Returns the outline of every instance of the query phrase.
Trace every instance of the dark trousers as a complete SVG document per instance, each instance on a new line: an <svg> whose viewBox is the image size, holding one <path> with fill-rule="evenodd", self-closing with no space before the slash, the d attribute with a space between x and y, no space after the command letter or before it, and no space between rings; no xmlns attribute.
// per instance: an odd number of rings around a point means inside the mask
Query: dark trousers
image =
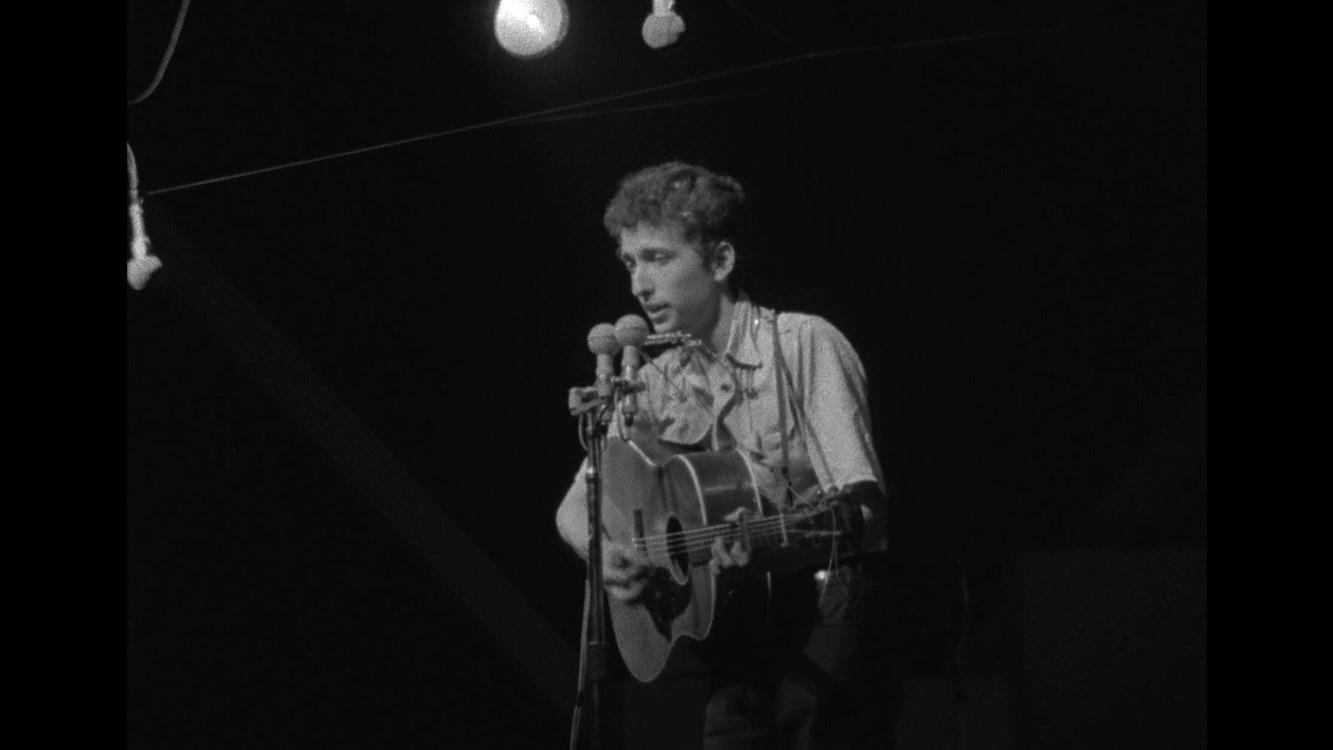
<svg viewBox="0 0 1333 750"><path fill-rule="evenodd" d="M704 721L703 750L762 748L776 750L841 750L891 747L898 694L884 627L888 595L883 568L874 561L846 563L820 579L812 572L772 574L772 595L763 577L744 579L720 604L712 633L701 651L710 668L711 680Z"/></svg>

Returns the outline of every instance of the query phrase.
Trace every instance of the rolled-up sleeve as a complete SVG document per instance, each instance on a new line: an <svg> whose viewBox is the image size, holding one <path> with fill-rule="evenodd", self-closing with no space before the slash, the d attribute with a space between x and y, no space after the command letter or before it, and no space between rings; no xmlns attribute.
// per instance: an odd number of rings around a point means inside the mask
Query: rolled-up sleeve
<svg viewBox="0 0 1333 750"><path fill-rule="evenodd" d="M847 338L833 325L818 315L800 315L789 332L797 345L785 347L784 355L790 363L799 398L796 406L807 428L804 433L810 458L821 487L826 490L843 487L858 482L873 481L884 491L884 482L880 463L873 444L865 370L859 357Z"/></svg>

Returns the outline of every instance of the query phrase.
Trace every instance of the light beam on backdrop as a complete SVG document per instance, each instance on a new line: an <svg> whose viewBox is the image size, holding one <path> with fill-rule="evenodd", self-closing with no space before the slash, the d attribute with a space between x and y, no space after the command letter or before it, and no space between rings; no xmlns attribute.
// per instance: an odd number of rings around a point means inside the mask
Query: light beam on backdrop
<svg viewBox="0 0 1333 750"><path fill-rule="evenodd" d="M522 58L535 58L550 51L562 41L568 29L568 12L564 0L502 0L498 3L495 19L495 35L502 47L512 55Z"/></svg>
<svg viewBox="0 0 1333 750"><path fill-rule="evenodd" d="M675 0L653 0L653 10L645 19L641 32L644 40L651 48L658 49L667 46L676 42L685 29L684 20L674 12Z"/></svg>

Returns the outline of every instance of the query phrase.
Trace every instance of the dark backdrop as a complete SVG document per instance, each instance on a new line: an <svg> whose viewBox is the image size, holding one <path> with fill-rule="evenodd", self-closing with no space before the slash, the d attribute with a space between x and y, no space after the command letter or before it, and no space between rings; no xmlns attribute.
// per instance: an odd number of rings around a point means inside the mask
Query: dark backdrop
<svg viewBox="0 0 1333 750"><path fill-rule="evenodd" d="M143 292L127 291L127 730L132 746L561 746L569 719L458 595L365 497L376 476L320 440L341 429L372 438L478 548L438 550L464 571L480 556L572 650L577 646L582 566L556 539L552 515L581 455L564 393L592 380L586 330L635 310L599 215L622 173L669 157L699 161L745 182L755 217L749 292L763 304L818 313L837 323L861 353L870 379L876 436L899 503L924 605L910 629L929 644L919 674L951 674L948 653L961 628L954 591L967 580L978 674L999 674L996 742L1032 747L1130 732L1202 743L1205 360L1204 21L1201 3L1094 3L1074 12L1055 2L826 2L788 9L724 1L678 3L689 27L684 45L654 53L637 36L650 3L572 2L572 33L552 56L525 62L508 59L490 36L491 3L200 3L190 9L162 85L127 117L161 270ZM142 0L128 4L127 95L143 92L161 58L178 6ZM1076 600L1056 572L1124 594L1119 630ZM460 128L442 137L194 186L199 181ZM1133 669L1110 670L1094 644L1125 631ZM320 421L300 378L327 385L340 419ZM1141 711L1145 701L1161 709L1153 729L1127 728L1113 710ZM1098 686L1071 707L1052 698L1061 683ZM1049 660L1037 632L1063 634L1071 645ZM513 117L598 99L603 102L519 121ZM1158 677L1158 698L1141 698L1143 676ZM1183 614L1165 591L1191 596Z"/></svg>

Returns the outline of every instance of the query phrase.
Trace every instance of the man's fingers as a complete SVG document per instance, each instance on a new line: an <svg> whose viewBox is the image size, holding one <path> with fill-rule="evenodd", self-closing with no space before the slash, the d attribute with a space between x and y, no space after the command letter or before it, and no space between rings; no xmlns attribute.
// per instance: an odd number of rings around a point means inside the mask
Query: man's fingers
<svg viewBox="0 0 1333 750"><path fill-rule="evenodd" d="M622 584L608 582L604 581L606 590L611 597L621 602L632 602L638 600L643 594L646 588L645 582L641 580Z"/></svg>
<svg viewBox="0 0 1333 750"><path fill-rule="evenodd" d="M735 565L743 566L749 563L750 559L749 552L738 542L732 545L730 555Z"/></svg>
<svg viewBox="0 0 1333 750"><path fill-rule="evenodd" d="M723 538L719 537L714 539L710 549L712 556L712 560L720 567L730 567L734 565L734 561L726 549Z"/></svg>
<svg viewBox="0 0 1333 750"><path fill-rule="evenodd" d="M712 556L709 567L715 572L722 569L747 565L750 561L750 554L740 542L734 542L729 549L721 537L714 539L710 549Z"/></svg>
<svg viewBox="0 0 1333 750"><path fill-rule="evenodd" d="M634 577L646 575L651 563L645 554L636 549L617 546L607 548L604 554L604 570L609 571L613 570L622 571L629 577Z"/></svg>
<svg viewBox="0 0 1333 750"><path fill-rule="evenodd" d="M603 578L608 581L619 583L626 583L647 578L652 570L648 567L636 564L615 565L609 564L603 567Z"/></svg>

